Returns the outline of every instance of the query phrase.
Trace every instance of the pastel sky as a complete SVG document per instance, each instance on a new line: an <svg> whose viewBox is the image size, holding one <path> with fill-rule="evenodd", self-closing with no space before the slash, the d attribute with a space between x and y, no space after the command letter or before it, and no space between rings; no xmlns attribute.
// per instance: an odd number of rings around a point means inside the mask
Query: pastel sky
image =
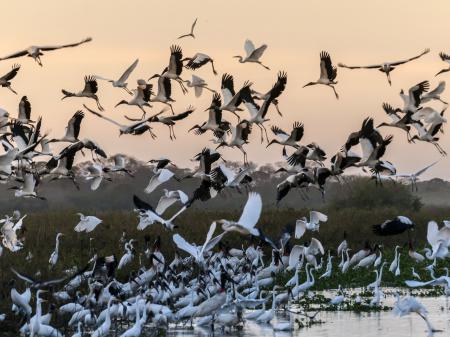
<svg viewBox="0 0 450 337"><path fill-rule="evenodd" d="M202 1L52 1L15 1L2 4L2 36L0 57L33 44L58 44L74 42L91 35L93 42L76 48L50 52L42 58L44 67L40 68L33 60L25 58L0 62L0 72L5 74L16 61L22 65L20 73L13 81L13 86L20 94L16 96L6 89L0 88L0 106L15 115L21 95L27 95L32 105L34 117L42 114L46 128L54 137L62 136L67 121L83 103L93 104L83 99L61 100L61 89L78 90L82 88L84 75L95 74L116 78L137 58L141 61L128 81L133 88L138 78L147 78L167 66L170 44L179 43L186 57L201 51L213 57L219 76L214 76L209 66L196 71L213 88L220 89L220 76L224 71L233 74L238 88L247 80L253 81L255 90L266 91L274 84L278 70L288 72L288 87L280 100L280 108L284 115L281 119L273 108L268 113L269 123L288 129L295 120L305 123L304 143L316 141L332 156L344 142L349 133L357 130L365 116L373 116L377 123L388 120L380 106L385 101L395 106L403 106L398 93L423 80L429 80L432 87L449 78L450 72L435 79L434 74L446 65L437 57L440 51L450 52L448 37L450 26L448 1L421 2L417 1L258 1L254 0ZM207 118L206 109L212 96L206 91L200 99L195 98L193 90L184 97L178 86L173 85L174 111L181 112L189 103L198 108L192 116L176 125L177 141L169 141L167 126L156 125L157 140L153 141L148 134L140 137L126 136L118 137L117 127L88 114L83 122L81 136L96 139L109 154L127 153L143 160L167 155L180 165L187 165L191 156L209 144L210 135L195 136L186 132L191 126ZM439 177L450 179L449 159L441 157L431 144L408 144L404 132L386 128L382 133L395 135L385 158L395 163L400 173L413 172L437 160L441 160L424 178ZM342 62L349 64L370 64L408 58L429 47L432 51L423 58L399 67L392 74L393 85L389 86L384 75L376 70L353 70L339 69L336 88L341 98L337 102L330 88L322 87L301 88L306 83L319 77L319 52L324 49L330 53L335 64ZM102 81L98 95L109 116L124 123L123 114L141 116L135 107L113 107L119 100L128 98L125 92ZM266 70L256 64L239 64L232 56L244 53L243 45L246 38L252 39L256 46L266 42L268 48L262 59L272 70ZM260 163L280 161L281 148L275 146L266 150L260 143L259 129L255 128L248 150L249 160ZM197 16L196 39L175 40L178 35L188 32L192 22ZM224 149L226 159L243 160L237 150ZM441 136L441 145L450 152L450 131ZM235 122L235 117L225 112L226 119ZM191 71L184 71L183 78L190 79ZM442 98L450 101L449 88ZM155 112L162 107L155 104ZM442 104L433 104L438 109Z"/></svg>

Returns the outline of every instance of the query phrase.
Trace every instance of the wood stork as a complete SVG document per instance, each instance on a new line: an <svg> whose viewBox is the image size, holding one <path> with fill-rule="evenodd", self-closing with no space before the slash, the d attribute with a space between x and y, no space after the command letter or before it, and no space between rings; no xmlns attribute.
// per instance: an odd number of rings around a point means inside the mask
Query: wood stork
<svg viewBox="0 0 450 337"><path fill-rule="evenodd" d="M244 57L238 55L233 57L238 59L240 63L255 63L259 64L263 67L268 70L270 70L270 68L264 65L260 60L260 59L264 53L267 48L267 47L266 43L257 48L255 46L251 40L247 39L244 44L244 48L246 52L246 56Z"/></svg>
<svg viewBox="0 0 450 337"><path fill-rule="evenodd" d="M90 98L95 100L98 108L101 111L103 111L103 108L100 103L97 94L96 94L98 90L98 84L94 76L85 76L84 78L85 84L84 89L76 93L70 92L64 89L62 89L63 96L61 100L64 100L65 98L72 97L83 97Z"/></svg>
<svg viewBox="0 0 450 337"><path fill-rule="evenodd" d="M84 112L80 110L76 112L75 113L68 122L66 129L65 135L62 138L58 139L53 139L49 140L50 144L52 142L68 142L73 143L79 141L78 137L80 132L81 124L84 117Z"/></svg>
<svg viewBox="0 0 450 337"><path fill-rule="evenodd" d="M149 117L144 118L129 125L125 125L117 122L112 119L101 114L91 109L84 105L87 110L96 116L105 120L115 125L119 128L119 135L127 134L134 135L141 135L147 131L148 131L153 139L157 137L152 131L151 127L147 124L149 120L163 113L166 110L163 110L156 114Z"/></svg>
<svg viewBox="0 0 450 337"><path fill-rule="evenodd" d="M136 59L125 71L120 77L118 80L114 80L106 78L97 75L93 77L97 78L96 79L108 81L108 82L112 83L112 86L124 89L125 91L131 95L133 95L133 94L127 87L128 83L126 82L132 72L133 72L137 65L140 59Z"/></svg>
<svg viewBox="0 0 450 337"><path fill-rule="evenodd" d="M208 111L208 120L199 125L199 124L194 125L193 127L188 130L188 132L195 130L194 132L196 135L200 135L204 133L209 130L217 134L222 134L230 129L230 123L222 119L222 111L220 108L222 102L219 94L215 93L213 96L211 105L204 111Z"/></svg>
<svg viewBox="0 0 450 337"><path fill-rule="evenodd" d="M149 80L155 77L161 77L159 76L165 77L178 82L180 86L183 93L184 94L188 91L183 84L183 81L180 76L182 72L183 68L183 55L181 47L177 45L172 45L170 48L171 55L169 61L169 66L164 69L161 75L156 74L149 78Z"/></svg>
<svg viewBox="0 0 450 337"><path fill-rule="evenodd" d="M47 162L44 171L39 171L39 175L46 174L51 177L50 181L53 181L63 179L70 179L73 183L77 189L79 189L79 185L76 179L74 171L72 170L75 157L77 151L74 149L66 152L64 156L62 156L57 160L54 156Z"/></svg>
<svg viewBox="0 0 450 337"><path fill-rule="evenodd" d="M266 147L268 147L273 144L278 144L283 145L283 152L285 152L285 147L290 146L295 148L299 147L298 141L299 143L303 137L304 133L304 124L296 121L293 124L291 132L289 134L280 128L274 125L271 127L271 131L272 131L274 135L278 137L278 139L274 139L270 141Z"/></svg>
<svg viewBox="0 0 450 337"><path fill-rule="evenodd" d="M11 71L0 77L0 86L8 88L11 91L15 94L17 95L17 92L13 89L11 87L11 83L10 81L14 78L15 78L21 66L17 64L14 64Z"/></svg>
<svg viewBox="0 0 450 337"><path fill-rule="evenodd" d="M238 119L239 122L240 118L236 111L242 111L242 109L238 107L242 103L241 92L243 88L250 85L250 82L245 82L243 87L236 93L234 89L234 79L232 75L226 73L222 75L221 86L221 90L223 97L223 103L221 107L220 105L220 110L224 110L232 112Z"/></svg>
<svg viewBox="0 0 450 337"><path fill-rule="evenodd" d="M142 79L138 79L137 82L137 89L135 90L135 94L131 100L122 100L118 102L115 106L116 107L124 104L132 106L136 106L140 108L143 113L142 120L146 114L144 107L153 107L149 104L152 91L153 85L148 83Z"/></svg>
<svg viewBox="0 0 450 337"><path fill-rule="evenodd" d="M289 176L283 181L277 185L277 191L276 200L277 206L283 198L287 196L291 189L296 188L304 188L309 186L313 181L310 176L303 172L299 172Z"/></svg>
<svg viewBox="0 0 450 337"><path fill-rule="evenodd" d="M251 84L246 84L241 90L241 98L248 110L250 114L250 119L249 117L248 122L256 125L260 128L261 132L261 144L264 140L264 133L268 144L269 142L267 131L264 125L265 122L270 121L266 117L267 112L270 105L274 98L275 98L274 93L268 96L263 102L261 106L256 104L251 94L250 88Z"/></svg>
<svg viewBox="0 0 450 337"><path fill-rule="evenodd" d="M202 53L197 53L192 57L185 58L181 61L188 61L185 67L188 69L194 70L198 69L208 63L211 63L212 70L214 75L218 75L214 67L214 62L212 58L206 54Z"/></svg>
<svg viewBox="0 0 450 337"><path fill-rule="evenodd" d="M57 233L55 241L55 248L51 255L49 259L49 262L50 268L54 268L54 267L58 261L59 257L59 249L61 237L65 235L62 233Z"/></svg>
<svg viewBox="0 0 450 337"><path fill-rule="evenodd" d="M171 80L167 77L161 76L156 74L154 77L158 77L158 90L157 95L152 98L151 97L151 93L150 96L149 101L152 102L159 102L165 104L169 106L172 112L174 115L174 111L171 103L175 102L176 101L171 98Z"/></svg>
<svg viewBox="0 0 450 337"><path fill-rule="evenodd" d="M0 58L0 61L3 60L15 58L19 57L24 56L32 57L41 67L42 65L41 58L40 58L43 54L43 52L56 50L66 48L79 46L80 45L92 41L92 38L88 37L89 38L84 39L79 42L69 44L61 45L36 46L31 46L25 49L6 56Z"/></svg>
<svg viewBox="0 0 450 337"><path fill-rule="evenodd" d="M421 53L413 57L404 60L393 62L386 62L379 64L364 66L348 66L342 63L338 63L338 66L341 67L349 69L377 69L381 72L385 73L386 74L389 85L391 85L391 81L390 74L395 68L395 67L409 62L419 58L424 55L430 52L430 49L426 49Z"/></svg>
<svg viewBox="0 0 450 337"><path fill-rule="evenodd" d="M31 104L28 99L27 96L23 96L19 102L18 115L16 120L24 124L28 124L33 123L35 122L31 120Z"/></svg>
<svg viewBox="0 0 450 337"><path fill-rule="evenodd" d="M333 66L329 53L323 50L320 54L320 77L317 81L308 83L303 86L304 87L315 85L324 85L328 86L332 88L337 100L339 97L334 86L337 82L335 80L337 76L337 68Z"/></svg>
<svg viewBox="0 0 450 337"><path fill-rule="evenodd" d="M140 221L138 227L139 230L143 230L148 226L153 224L156 222L160 223L167 229L172 231L176 227L173 222L179 215L185 211L186 205L182 208L169 219L167 220L163 219L157 214L155 210L152 206L135 195L133 197L133 201L136 208L139 213Z"/></svg>
<svg viewBox="0 0 450 337"><path fill-rule="evenodd" d="M447 102L442 100L440 96L444 91L446 86L446 85L445 81L441 81L434 89L422 95L421 99L421 103L426 103L430 101L435 100L442 102L442 103L447 105L448 104Z"/></svg>
<svg viewBox="0 0 450 337"><path fill-rule="evenodd" d="M181 39L187 37L191 37L195 39L194 30L195 27L198 19L197 17L192 24L191 27L190 33L179 36L178 39Z"/></svg>
<svg viewBox="0 0 450 337"><path fill-rule="evenodd" d="M439 76L437 75L450 71L450 55L447 54L443 52L440 52L439 55L442 61L443 61L449 64L449 67L447 68L445 68L439 71L435 76Z"/></svg>
<svg viewBox="0 0 450 337"><path fill-rule="evenodd" d="M274 105L279 115L282 116L280 109L279 111L278 102L278 98L284 91L286 87L287 81L287 73L283 71L280 71L277 76L277 80L276 82L269 91L264 94L262 94L252 89L252 94L254 99L263 100L267 99L269 96L273 96L272 104Z"/></svg>
<svg viewBox="0 0 450 337"><path fill-rule="evenodd" d="M429 88L429 81L423 81L411 87L408 91L408 95L404 94L403 88L400 92L400 97L402 98L404 105L403 109L402 109L405 113L409 111L413 113L417 111L421 103L421 100L424 93L428 92Z"/></svg>
<svg viewBox="0 0 450 337"><path fill-rule="evenodd" d="M441 138L437 137L438 132L442 130L443 126L443 122L441 121L432 124L426 129L421 122L417 122L413 123L413 127L417 130L418 134L413 136L410 141L413 142L416 140L426 142L434 145L438 151L442 156L446 156L446 152L437 141Z"/></svg>
<svg viewBox="0 0 450 337"><path fill-rule="evenodd" d="M411 137L410 132L411 126L407 124L412 124L412 115L410 111L406 112L401 118L397 112L402 111L399 109L394 109L391 105L387 103L383 103L382 107L385 112L391 119L391 123L384 122L378 125L377 128L383 127L385 126L398 128L405 131L407 134L407 139L409 142Z"/></svg>
<svg viewBox="0 0 450 337"><path fill-rule="evenodd" d="M249 168L245 168L236 173L231 169L223 164L220 164L219 166L212 170L210 175L212 180L225 187L237 188L238 190L243 181L247 176L250 170Z"/></svg>
<svg viewBox="0 0 450 337"><path fill-rule="evenodd" d="M210 89L207 85L207 84L203 79L196 75L192 74L192 80L186 80L184 81L188 87L194 88L195 95L197 98L201 96L203 89L205 89L213 93L217 92L212 89Z"/></svg>
<svg viewBox="0 0 450 337"><path fill-rule="evenodd" d="M391 220L387 220L381 224L373 225L373 230L376 235L382 236L386 236L397 235L402 233L413 228L414 228L415 224L408 218L404 216L398 216Z"/></svg>
<svg viewBox="0 0 450 337"><path fill-rule="evenodd" d="M412 190L418 191L417 181L419 180L421 175L425 173L425 172L439 162L437 161L436 161L431 164L425 167L414 173L408 174L396 174L395 177L399 180L407 182L409 182L411 185Z"/></svg>
<svg viewBox="0 0 450 337"><path fill-rule="evenodd" d="M232 136L229 140L224 139L223 137L219 139L219 144L216 149L226 146L232 148L236 147L243 153L244 157L244 165L248 165L247 154L243 147L243 145L248 143L248 137L251 132L251 124L246 120L242 120L244 121L239 122L236 127L230 127Z"/></svg>

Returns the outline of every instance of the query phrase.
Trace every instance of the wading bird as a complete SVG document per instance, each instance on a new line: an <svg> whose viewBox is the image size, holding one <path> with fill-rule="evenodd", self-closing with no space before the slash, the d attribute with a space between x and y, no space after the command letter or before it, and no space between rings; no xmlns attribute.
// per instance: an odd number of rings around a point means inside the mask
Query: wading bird
<svg viewBox="0 0 450 337"><path fill-rule="evenodd" d="M41 58L40 58L43 54L43 52L72 47L75 47L93 40L89 37L79 42L70 44L62 45L35 46L31 46L26 49L20 51L0 58L0 60L4 60L9 59L25 56L31 57L42 67Z"/></svg>
<svg viewBox="0 0 450 337"><path fill-rule="evenodd" d="M191 26L191 28L190 33L179 36L178 39L180 39L186 37L191 37L195 39L194 30L195 27L197 22L198 18L196 18Z"/></svg>
<svg viewBox="0 0 450 337"><path fill-rule="evenodd" d="M98 90L98 85L96 80L95 77L91 76L86 76L84 77L85 85L83 89L83 90L76 93L70 92L62 88L62 92L64 95L61 100L64 100L65 98L72 97L83 97L90 98L95 100L98 108L101 111L103 111L103 108L100 103L97 95L96 94Z"/></svg>
<svg viewBox="0 0 450 337"><path fill-rule="evenodd" d="M396 67L397 66L407 63L413 60L417 59L426 54L431 50L426 48L423 52L418 55L411 58L399 61L393 62L386 62L379 64L364 66L348 66L340 62L337 66L349 69L377 69L381 72L382 72L386 74L389 85L391 85L391 81L390 74Z"/></svg>
<svg viewBox="0 0 450 337"><path fill-rule="evenodd" d="M17 64L14 64L11 71L1 77L0 78L0 85L1 87L5 87L7 88L15 94L17 94L17 92L13 89L12 89L10 80L11 81L14 77L15 78L21 66Z"/></svg>
<svg viewBox="0 0 450 337"><path fill-rule="evenodd" d="M133 94L127 87L128 83L126 82L132 72L133 72L137 65L140 59L136 59L125 71L120 77L118 80L114 80L106 78L97 75L93 77L97 79L104 80L109 82L112 83L112 86L124 89L125 91L131 95Z"/></svg>
<svg viewBox="0 0 450 337"><path fill-rule="evenodd" d="M337 82L335 80L337 76L337 68L333 66L329 53L323 50L320 54L320 77L317 81L308 83L303 86L304 87L315 85L325 85L331 87L337 99L339 99L339 95L338 95L334 86Z"/></svg>
<svg viewBox="0 0 450 337"><path fill-rule="evenodd" d="M251 40L247 39L244 44L244 48L246 52L246 56L244 57L238 55L233 57L238 59L240 63L255 63L259 64L266 69L270 70L270 68L264 65L260 60L260 59L264 53L267 48L267 47L266 43L257 48L255 48L255 46Z"/></svg>

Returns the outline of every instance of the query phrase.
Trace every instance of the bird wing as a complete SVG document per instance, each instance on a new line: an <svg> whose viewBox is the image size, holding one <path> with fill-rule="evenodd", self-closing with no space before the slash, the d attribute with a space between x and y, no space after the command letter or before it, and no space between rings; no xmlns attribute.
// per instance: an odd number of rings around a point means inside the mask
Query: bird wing
<svg viewBox="0 0 450 337"><path fill-rule="evenodd" d="M280 139L285 140L289 138L289 134L285 132L285 131L278 127L274 125L271 128L271 130L274 134L275 135L280 138Z"/></svg>
<svg viewBox="0 0 450 337"><path fill-rule="evenodd" d="M436 164L439 161L436 161L431 164L416 172L415 175L415 176L419 176L425 172L427 170Z"/></svg>
<svg viewBox="0 0 450 337"><path fill-rule="evenodd" d="M250 58L254 59L259 60L259 58L261 58L268 46L265 43L258 48L253 51L250 56Z"/></svg>
<svg viewBox="0 0 450 337"><path fill-rule="evenodd" d="M206 247L212 238L216 229L216 222L214 221L210 226L210 227L206 236L205 241L202 247L200 252L200 256L203 256L203 253Z"/></svg>
<svg viewBox="0 0 450 337"><path fill-rule="evenodd" d="M173 240L177 247L182 250L188 253L194 257L195 258L197 258L199 253L197 247L194 246L186 241L182 236L177 233L173 235Z"/></svg>
<svg viewBox="0 0 450 337"><path fill-rule="evenodd" d="M19 104L18 120L26 120L30 119L31 111L31 105L27 97L28 96L23 96L20 101Z"/></svg>
<svg viewBox="0 0 450 337"><path fill-rule="evenodd" d="M403 64L413 60L417 59L431 51L427 48L421 53L420 54L408 59L403 60L395 62L391 62L390 65L394 66Z"/></svg>
<svg viewBox="0 0 450 337"><path fill-rule="evenodd" d="M22 228L23 220L27 215L25 215L19 219L13 227L13 230L16 231Z"/></svg>
<svg viewBox="0 0 450 337"><path fill-rule="evenodd" d="M162 196L159 201L155 210L157 214L162 215L165 211L168 208L175 203L178 199L174 197L169 198L165 196Z"/></svg>
<svg viewBox="0 0 450 337"><path fill-rule="evenodd" d="M305 221L301 220L297 220L296 222L295 231L295 237L296 239L300 239L304 234L306 231L306 225Z"/></svg>
<svg viewBox="0 0 450 337"><path fill-rule="evenodd" d="M189 116L189 115L195 111L195 109L193 106L189 106L184 112L177 114L176 115L167 117L169 119L173 121L178 121L184 119Z"/></svg>
<svg viewBox="0 0 450 337"><path fill-rule="evenodd" d="M81 111L77 111L72 117L69 121L67 127L66 132L66 136L71 136L77 139L79 135L81 124L82 121L84 117L84 113Z"/></svg>
<svg viewBox="0 0 450 337"><path fill-rule="evenodd" d="M308 253L315 255L319 252L323 255L324 253L324 249L320 241L315 238L312 238L309 246L308 247Z"/></svg>
<svg viewBox="0 0 450 337"><path fill-rule="evenodd" d="M101 114L89 108L84 104L83 103L84 108L90 112L98 117L99 117L114 124L119 127L124 127L124 125L120 124L117 122L113 120L108 117L104 116Z"/></svg>
<svg viewBox="0 0 450 337"><path fill-rule="evenodd" d="M414 101L414 103L416 107L419 106L422 94L425 92L427 92L429 88L429 82L427 81L422 81L409 89L409 95Z"/></svg>
<svg viewBox="0 0 450 337"><path fill-rule="evenodd" d="M145 193L150 193L154 191L159 185L167 181L172 177L174 176L174 173L167 169L160 169L160 171L156 174L152 176L148 185L145 189Z"/></svg>
<svg viewBox="0 0 450 337"><path fill-rule="evenodd" d="M92 76L88 75L90 76L85 76L84 81L85 79L85 85L82 91L84 93L90 93L94 94L97 93L98 89L98 84L95 78L95 76Z"/></svg>
<svg viewBox="0 0 450 337"><path fill-rule="evenodd" d="M252 54L255 49L255 47L252 41L248 39L247 39L244 44L244 48L246 52L248 58L251 54Z"/></svg>
<svg viewBox="0 0 450 337"><path fill-rule="evenodd" d="M3 75L0 79L6 81L8 81L14 78L17 74L20 69L21 66L17 64L15 64L14 66L13 64L12 70L10 70L7 74Z"/></svg>
<svg viewBox="0 0 450 337"><path fill-rule="evenodd" d="M254 227L258 221L262 210L262 200L260 194L254 192L250 192L248 199L238 223L246 228L250 229Z"/></svg>
<svg viewBox="0 0 450 337"><path fill-rule="evenodd" d="M427 240L430 245L433 246L438 242L439 231L438 224L434 221L430 221L429 223L428 221L427 234Z"/></svg>
<svg viewBox="0 0 450 337"><path fill-rule="evenodd" d="M0 58L0 60L4 60L8 59L15 58L22 56L27 55L28 51L25 49L14 53Z"/></svg>
<svg viewBox="0 0 450 337"><path fill-rule="evenodd" d="M296 267L299 262L300 258L304 251L304 246L294 245L291 250L291 252L289 256L289 262L288 262L290 269L292 269Z"/></svg>
<svg viewBox="0 0 450 337"><path fill-rule="evenodd" d="M446 82L444 81L440 81L436 88L429 92L428 92L426 96L431 97L435 97L443 93L445 89L446 85Z"/></svg>
<svg viewBox="0 0 450 337"><path fill-rule="evenodd" d="M341 63L338 63L338 66L343 68L352 69L374 69L379 68L383 65L379 64L374 65L360 66L349 66L345 64Z"/></svg>
<svg viewBox="0 0 450 337"><path fill-rule="evenodd" d="M334 68L332 64L331 58L328 52L324 51L322 51L320 55L321 62L320 63L320 78L323 79L328 79L332 81L336 78L337 74L337 70L335 66Z"/></svg>
<svg viewBox="0 0 450 337"><path fill-rule="evenodd" d="M155 212L152 206L135 195L133 197L133 202L136 208L142 211L150 211Z"/></svg>
<svg viewBox="0 0 450 337"><path fill-rule="evenodd" d="M204 251L204 253L209 251L215 247L220 241L222 238L226 233L227 232L222 232L222 233L215 237L210 240L209 241L205 246L203 253Z"/></svg>
<svg viewBox="0 0 450 337"><path fill-rule="evenodd" d="M320 222L326 222L328 219L327 215L324 214L320 212L316 211L310 211L310 222L316 224L317 224Z"/></svg>
<svg viewBox="0 0 450 337"><path fill-rule="evenodd" d="M93 178L90 186L91 190L93 190L94 191L98 189L103 179L103 177L101 176Z"/></svg>
<svg viewBox="0 0 450 337"><path fill-rule="evenodd" d="M234 80L232 75L225 73L222 77L221 85L221 89L223 97L223 102L225 105L229 103L235 94L234 85ZM213 100L215 97L214 95Z"/></svg>
<svg viewBox="0 0 450 337"><path fill-rule="evenodd" d="M230 182L234 180L236 175L232 170L223 164L221 164L219 165L220 169L225 176L228 182Z"/></svg>
<svg viewBox="0 0 450 337"><path fill-rule="evenodd" d="M198 18L196 18L191 26L191 34L193 34L194 30L195 27L197 22Z"/></svg>
<svg viewBox="0 0 450 337"><path fill-rule="evenodd" d="M78 46L85 43L92 41L92 39L93 38L89 37L85 39L84 39L79 42L68 44L62 45L44 46L40 46L36 47L43 51L48 51L65 48Z"/></svg>
<svg viewBox="0 0 450 337"><path fill-rule="evenodd" d="M118 81L123 83L127 80L131 73L136 67L139 61L139 59L136 59L125 71L121 76Z"/></svg>

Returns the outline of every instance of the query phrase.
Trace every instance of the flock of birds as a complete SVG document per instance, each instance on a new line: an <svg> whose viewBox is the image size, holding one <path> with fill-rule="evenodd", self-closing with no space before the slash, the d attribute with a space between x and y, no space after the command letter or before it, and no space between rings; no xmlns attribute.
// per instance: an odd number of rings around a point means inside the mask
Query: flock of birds
<svg viewBox="0 0 450 337"><path fill-rule="evenodd" d="M291 130L285 131L272 123L270 130L275 137L269 141L267 116L272 106L281 118L279 104L287 84L287 74L280 70L271 89L259 91L248 81L236 90L234 75L223 73L218 92L196 74L186 81L186 70L196 71L209 63L213 74L217 75L213 59L203 52L185 58L180 45L171 45L168 65L147 80L139 79L136 87L130 88L127 81L140 62L136 59L117 80L97 75L86 75L81 91L62 89L62 99L82 99L84 103L95 100L96 108L85 105L72 115L61 138L52 138L43 131L43 117L32 118L32 107L26 95L21 98L16 118L0 108L0 137L4 152L0 157L0 182L13 183L14 197L45 199L39 192L39 185L67 178L79 189L78 179L87 179L92 190L98 189L104 179L111 180L116 173L134 176L122 154L110 157L94 139L79 137L85 113L117 126L120 135L140 136L148 133L156 140L155 126L159 123L168 127L170 139L176 139L175 127L194 113L194 106L175 113L173 89L179 89L184 95L192 88L198 99L206 89L213 95L204 122L188 129L196 135L211 134L214 149L206 147L192 157L198 166L184 177L178 177L173 171L174 163L168 158L152 159L153 173L143 192L149 194L171 179L199 178L200 184L190 196L181 190L165 190L156 207L134 194L133 200L139 220L138 229L142 230L154 224L161 224L166 230L173 231L178 227L174 221L194 203L210 200L226 189L250 188L252 177L245 148L254 127L260 128L260 141L268 146L279 144L287 166L279 170L289 173L277 187L277 203L294 189L316 188L323 196L328 179L343 179L343 173L351 167L371 172L377 183L387 179L407 179L416 190L418 177L435 164L409 175L397 174L395 165L383 158L393 140L391 135L383 136L380 130L386 126L405 131L408 142L422 141L432 144L442 156L446 154L439 142L439 135L447 121L444 115L447 104L441 97L446 85L442 81L431 91L429 81L423 81L400 93L404 106L394 107L388 103L381 105L390 120L376 126L373 117L364 118L359 130L352 132L333 156L329 167L325 165L326 153L317 143L301 144L305 128L301 122L294 122ZM173 242L178 249L175 258L169 264L161 251L161 239L151 243L147 236L144 250L138 255L134 238L120 237L123 257L93 255L86 266L71 268L65 275L49 280L40 280L13 268L15 279L11 280L11 315L17 315L23 324L19 333L31 336L63 336L62 330L74 332L72 336L106 336L114 333L124 337L139 336L147 329L168 328L172 324L194 322L199 326L217 326L231 330L247 319L266 324L274 319L276 311L309 292L314 286L315 274L327 279L334 273L331 252L342 261L338 267L343 274L352 268L375 268L377 279L369 286L375 293L369 305L378 306L382 300L381 281L385 262L380 246L367 244L353 254L345 239L335 251L328 249L328 258L320 241L313 237L306 245L292 245L291 241L301 239L306 231L316 232L329 217L317 211L310 211L310 217L297 220L295 227L283 230L278 240L268 237L257 226L263 204L259 193L250 192L239 219L217 219L211 225L203 244L188 243L180 233L173 232ZM417 262L430 261L430 281L412 280L407 282L408 287L445 286L446 295L450 294L450 275L435 276L436 259L449 259L450 221L440 228L436 222L430 220L427 237L429 245L424 256L415 250L410 239L408 257ZM106 81L131 97L119 101L116 106L135 106L136 116L124 116L125 122L119 122L109 116L99 101L99 81ZM1 220L2 251L6 248L14 253L25 247L20 231L26 218L17 211ZM337 69L333 64L330 54L324 51L320 55L320 78L306 86L320 85L331 87L337 99ZM409 233L415 224L408 217L400 216L373 227L375 234L382 236ZM29 55L41 66L44 52L79 46L92 40L88 38L76 43L57 46L33 46L0 59L5 60ZM414 311L427 321L430 333L434 332L425 309L414 297L397 298L393 311L400 316ZM428 49L416 56L402 61L365 66L349 66L339 63L338 67L350 69L377 69L386 74L389 84L393 70L428 53ZM261 60L268 45L256 46L248 39L244 45L246 56L234 56L242 63L254 63L269 69ZM223 147L235 148L242 153L244 165L237 171L229 167L218 150ZM73 230L90 233L103 222L100 218L79 213L80 221ZM241 249L229 248L220 241L230 232L241 234L250 243ZM90 150L92 161L85 171L77 175L73 169L75 158ZM0 84L17 94L11 85L21 66L15 64L11 71L0 78ZM116 279L116 270L126 269L140 255L139 270L130 270L126 282ZM50 269L58 264L62 233L57 233L54 251L49 258ZM293 277L284 286L274 285L276 275L293 271ZM400 273L400 254L398 248L389 269L397 277ZM274 330L293 330L292 320L272 325ZM346 300L340 288L338 294L329 304L338 306ZM195 38L196 19L189 33L178 38ZM263 257L264 246L273 252L268 264ZM426 103L438 101L444 105L437 111ZM180 206L170 218L164 215L174 205ZM17 280L27 285L23 293L16 289ZM450 64L450 56L440 53L442 60ZM60 151L51 150L55 144L64 145ZM47 301L51 302L45 314L43 304ZM301 272L307 278L302 284L299 280ZM58 326L51 325L57 315ZM158 102L161 108L150 111Z"/></svg>

